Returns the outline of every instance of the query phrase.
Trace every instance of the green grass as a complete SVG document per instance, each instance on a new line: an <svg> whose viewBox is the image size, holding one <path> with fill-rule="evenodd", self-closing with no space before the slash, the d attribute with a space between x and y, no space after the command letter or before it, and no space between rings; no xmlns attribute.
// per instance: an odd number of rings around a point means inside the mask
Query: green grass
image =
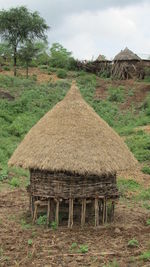
<svg viewBox="0 0 150 267"><path fill-rule="evenodd" d="M134 192L139 190L140 188L141 190L141 185L134 180L130 179L119 178L117 183L119 191L124 195L125 193L129 191Z"/></svg>
<svg viewBox="0 0 150 267"><path fill-rule="evenodd" d="M18 178L14 177L9 181L9 184L13 187L19 187L20 186L20 182Z"/></svg>
<svg viewBox="0 0 150 267"><path fill-rule="evenodd" d="M117 259L115 259L111 262L110 262L105 265L102 266L104 267L120 267L119 263L115 260Z"/></svg>
<svg viewBox="0 0 150 267"><path fill-rule="evenodd" d="M149 261L150 259L150 251L145 251L147 252L143 252L139 257L139 259L145 261Z"/></svg>
<svg viewBox="0 0 150 267"><path fill-rule="evenodd" d="M108 95L108 100L113 102L117 102L121 103L125 101L125 92L124 87L120 86L116 88L112 87L111 86L108 90L109 97Z"/></svg>
<svg viewBox="0 0 150 267"><path fill-rule="evenodd" d="M128 247L134 248L132 247L138 247L139 246L139 242L135 239L132 239L128 241Z"/></svg>
<svg viewBox="0 0 150 267"><path fill-rule="evenodd" d="M9 92L15 97L15 101L9 101L6 99L0 99L0 125L1 123L0 132L0 166L3 168L0 174L1 180L4 178L2 171L5 170L7 171L7 162L13 152L25 135L36 122L50 109L59 101L64 97L66 93L69 88L70 84L67 82L60 81L56 83L49 83L41 85L37 85L36 82L31 79L24 79L16 77L1 76L0 77L0 87Z"/></svg>
<svg viewBox="0 0 150 267"><path fill-rule="evenodd" d="M144 174L149 174L150 176L150 167L148 166L143 166L142 169L141 169Z"/></svg>

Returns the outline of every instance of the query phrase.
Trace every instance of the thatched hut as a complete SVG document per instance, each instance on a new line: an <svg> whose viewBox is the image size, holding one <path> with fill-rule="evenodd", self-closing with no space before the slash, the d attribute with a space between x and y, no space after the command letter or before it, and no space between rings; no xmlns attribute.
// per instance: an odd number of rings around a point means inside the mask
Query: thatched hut
<svg viewBox="0 0 150 267"><path fill-rule="evenodd" d="M113 61L114 64L112 66L112 73L111 73L113 78L124 79L122 80L129 79L139 76L137 69L139 62L140 64L141 58L126 47L126 48L116 55Z"/></svg>
<svg viewBox="0 0 150 267"><path fill-rule="evenodd" d="M63 100L54 106L29 132L14 153L9 161L9 165L13 165L30 169L30 185L29 192L31 200L31 210L33 214L33 220L35 221L37 214L37 207L41 205L47 205L47 217L49 223L51 216L55 216L55 219L58 225L59 219L59 215L66 207L68 219L68 226L72 227L74 219L80 218L82 226L94 211L95 217L95 226L108 221L108 217L113 218L115 200L118 199L118 192L116 184L116 171L127 169L135 166L137 162L122 140L114 130L110 128L106 122L97 115L94 111L83 99L77 87L74 83L71 88ZM111 209L109 205L111 201Z"/></svg>
<svg viewBox="0 0 150 267"><path fill-rule="evenodd" d="M127 62L125 61L129 62L128 61L136 62L141 60L139 56L134 53L129 49L127 47L123 50L120 51L122 52L120 52L115 56L113 61L115 62L116 61L122 61Z"/></svg>

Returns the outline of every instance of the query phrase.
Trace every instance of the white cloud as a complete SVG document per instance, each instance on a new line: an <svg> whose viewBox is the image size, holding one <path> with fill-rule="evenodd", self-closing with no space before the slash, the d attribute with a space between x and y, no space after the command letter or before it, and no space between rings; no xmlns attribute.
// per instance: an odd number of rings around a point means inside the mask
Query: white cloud
<svg viewBox="0 0 150 267"><path fill-rule="evenodd" d="M24 5L33 10L38 10L52 28L48 34L50 45L54 42L59 42L72 51L75 57L84 59L87 58L91 60L92 56L97 57L100 52L110 58L112 57L127 45L132 50L138 53L150 53L150 33L149 28L150 0L93 0L95 1L87 0L43 0L38 0L34 1L28 0L0 0L0 8L8 8L13 6Z"/></svg>
<svg viewBox="0 0 150 267"><path fill-rule="evenodd" d="M122 49L126 46L138 53L150 53L150 39L149 26L150 3L145 3L145 4L127 7L122 9L123 8L112 8L95 11L92 12L88 11L80 13L69 15L65 18L63 23L56 32L56 35L60 37L59 41L70 50L73 51L75 56L81 58L86 58L90 59L94 54L96 58L99 53L105 54L109 58L113 56Z"/></svg>

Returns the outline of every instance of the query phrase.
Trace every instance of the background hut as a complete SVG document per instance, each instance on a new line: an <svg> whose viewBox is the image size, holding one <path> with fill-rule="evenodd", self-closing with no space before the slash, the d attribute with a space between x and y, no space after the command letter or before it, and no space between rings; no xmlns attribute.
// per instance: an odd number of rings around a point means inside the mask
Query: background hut
<svg viewBox="0 0 150 267"><path fill-rule="evenodd" d="M85 221L94 210L95 221L95 225L99 225L100 222L107 222L108 218L113 218L114 208L114 202L118 197L118 192L116 184L116 171L122 170L136 166L137 162L122 140L108 125L104 120L100 118L88 104L83 99L77 87L73 84L70 90L62 101L60 102L41 119L29 132L14 153L9 161L9 165L16 165L30 170L30 185L29 192L31 200L31 207L34 221L36 218L38 205L47 205L47 214L48 222L54 216L58 225L59 221L59 214L66 208L67 210L68 226L72 227L73 223L73 219L80 218L83 226ZM80 217L78 213L80 210Z"/></svg>
<svg viewBox="0 0 150 267"><path fill-rule="evenodd" d="M143 77L141 64L141 60L139 56L138 56L126 47L126 48L116 55L113 61L112 69L111 73L113 78L123 79L130 79L136 77L141 78Z"/></svg>
<svg viewBox="0 0 150 267"><path fill-rule="evenodd" d="M94 61L96 71L94 72L97 74L101 76L106 78L110 77L111 73L111 63L113 63L109 60L107 60L105 56L100 54L96 60L97 61Z"/></svg>

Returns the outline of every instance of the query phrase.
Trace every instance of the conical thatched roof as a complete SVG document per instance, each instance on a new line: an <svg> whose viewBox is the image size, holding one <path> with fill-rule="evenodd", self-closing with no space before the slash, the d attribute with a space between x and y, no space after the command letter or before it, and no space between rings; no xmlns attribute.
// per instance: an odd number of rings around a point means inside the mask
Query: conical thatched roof
<svg viewBox="0 0 150 267"><path fill-rule="evenodd" d="M121 52L116 55L114 59L114 61L124 61L137 60L137 61L141 60L140 57L135 54L130 50L126 47L123 51L122 49Z"/></svg>
<svg viewBox="0 0 150 267"><path fill-rule="evenodd" d="M97 61L103 61L101 62L106 61L107 61L107 60L104 55L102 55L100 54L96 60Z"/></svg>
<svg viewBox="0 0 150 267"><path fill-rule="evenodd" d="M137 162L122 140L106 122L98 116L95 112L83 99L78 89L74 83L70 90L62 101L57 104L33 127L31 129L14 153L9 161L9 165L14 165L29 168L46 170L60 172L60 171L80 174L99 175L126 169L135 166Z"/></svg>

